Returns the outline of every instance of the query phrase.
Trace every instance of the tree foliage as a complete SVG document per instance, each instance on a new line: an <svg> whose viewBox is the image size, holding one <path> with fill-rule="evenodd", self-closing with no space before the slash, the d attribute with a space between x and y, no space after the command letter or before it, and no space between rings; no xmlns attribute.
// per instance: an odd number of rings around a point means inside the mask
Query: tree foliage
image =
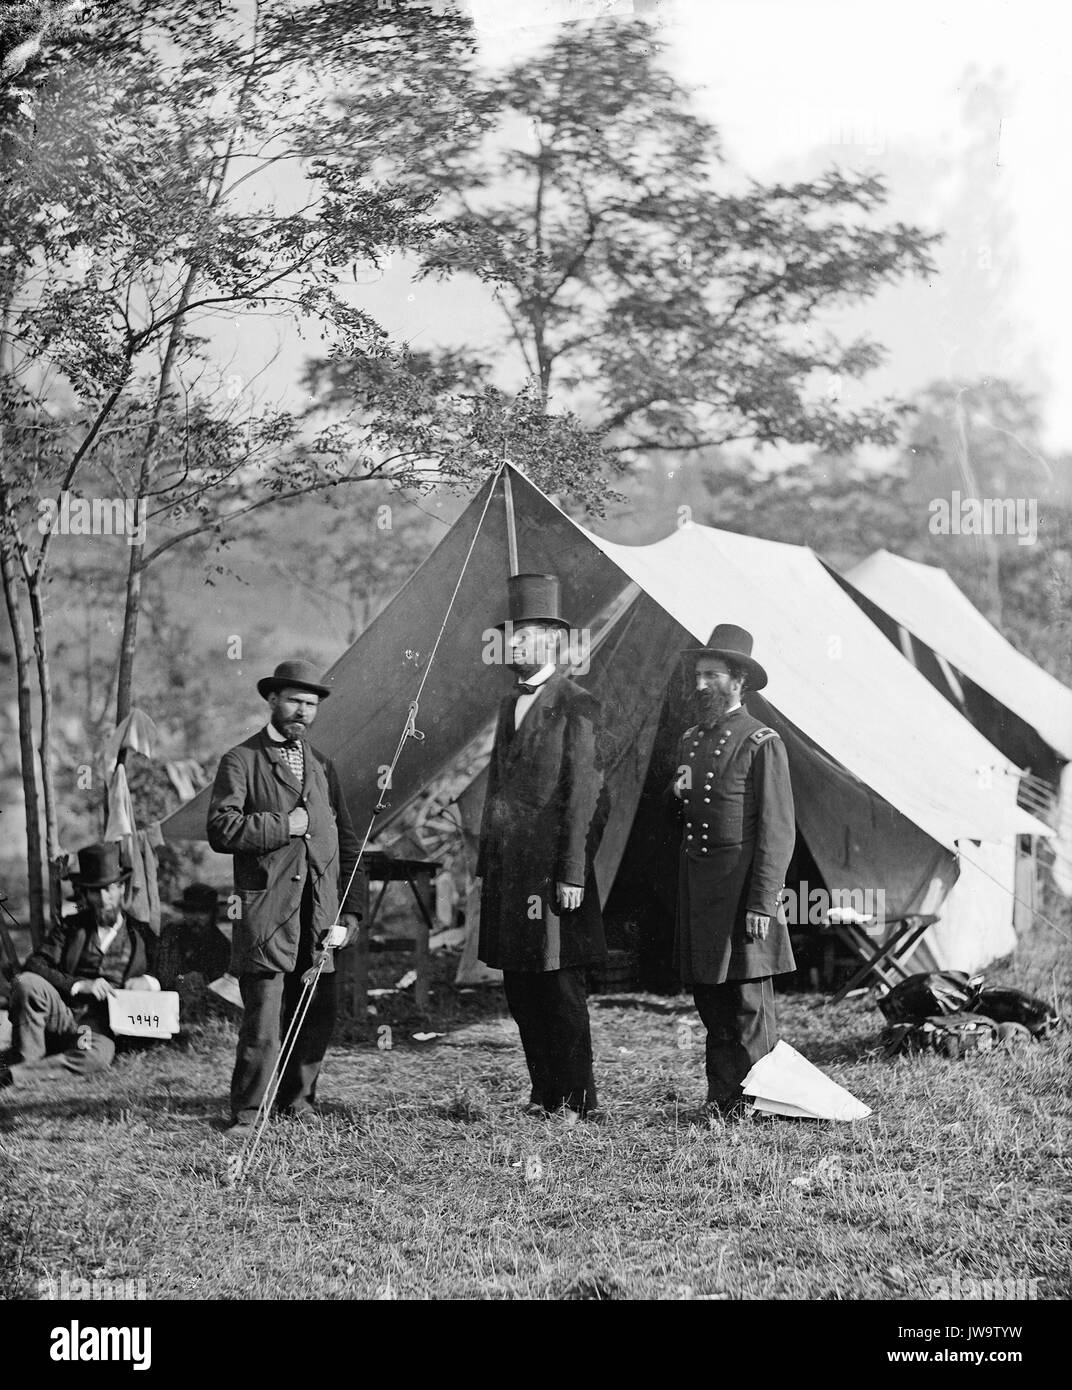
<svg viewBox="0 0 1072 1390"><path fill-rule="evenodd" d="M535 385L542 403L568 404L603 448L631 458L648 449L694 450L733 441L788 442L842 451L861 441L893 442L898 416L892 404L851 410L840 399L843 380L863 378L882 358L881 346L863 337L844 344L818 326L825 313L865 299L901 278L929 273L932 237L906 224L877 222L887 193L879 177L833 169L811 182L733 185L716 130L695 112L691 96L667 74L660 42L644 21L601 26L568 25L544 51L501 72L461 71L454 60L439 64L443 100L426 110L405 72L390 87L355 90L343 99L352 140L392 182L436 201L438 231L417 250L423 275L467 274L493 282L519 375ZM464 382L499 366L493 353L470 350L464 368L456 352L441 353L440 365ZM360 358L324 369L340 399L365 367Z"/></svg>
<svg viewBox="0 0 1072 1390"><path fill-rule="evenodd" d="M313 327L330 346L373 358L386 348L386 334L351 294L355 267L399 247L415 248L434 231L427 195L372 177L367 160L349 146L333 97L357 72L384 77L431 42L442 55L469 45L469 25L454 15L384 12L371 0L293 5L280 0L209 7L113 0L102 6L22 5L3 29L6 86L0 104L0 227L0 415L0 559L18 672L20 742L28 827L37 823L29 664L36 666L40 759L49 861L59 854L53 772L47 568L55 532L37 528L38 502L105 481L153 517L150 538L129 549L115 695L117 721L129 712L145 573L173 545L230 527L261 507L383 473L390 458L343 455L337 438L313 435L285 411L262 408L242 381L232 397L211 348L220 317L284 315Z"/></svg>

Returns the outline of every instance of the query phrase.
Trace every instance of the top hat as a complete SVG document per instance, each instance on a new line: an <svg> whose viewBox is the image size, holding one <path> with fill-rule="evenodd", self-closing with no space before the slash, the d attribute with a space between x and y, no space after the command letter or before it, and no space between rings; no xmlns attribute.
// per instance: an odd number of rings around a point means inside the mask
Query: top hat
<svg viewBox="0 0 1072 1390"><path fill-rule="evenodd" d="M541 623L570 630L570 623L560 616L560 591L559 580L555 575L526 573L509 576L507 580L509 619L494 625L498 628L505 628L508 621L515 629L527 623Z"/></svg>
<svg viewBox="0 0 1072 1390"><path fill-rule="evenodd" d="M71 883L82 888L100 888L128 879L132 872L131 868L121 866L118 841L111 841L84 846L78 850L78 871L69 873Z"/></svg>
<svg viewBox="0 0 1072 1390"><path fill-rule="evenodd" d="M332 691L321 683L318 670L312 663L301 660L289 660L278 664L272 676L262 678L257 683L258 693L265 699L271 694L286 688L298 689L316 694L321 698L327 698Z"/></svg>
<svg viewBox="0 0 1072 1390"><path fill-rule="evenodd" d="M768 677L764 668L751 656L753 641L751 633L741 627L731 624L718 624L712 633L708 645L686 649L685 655L697 658L704 656L716 657L740 666L747 672L749 689L760 690L767 685Z"/></svg>

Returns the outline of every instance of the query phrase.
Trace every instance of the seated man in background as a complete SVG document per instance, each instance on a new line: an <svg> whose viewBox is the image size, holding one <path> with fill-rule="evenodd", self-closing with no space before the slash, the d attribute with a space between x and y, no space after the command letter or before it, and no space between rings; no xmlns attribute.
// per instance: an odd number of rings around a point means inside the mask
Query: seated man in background
<svg viewBox="0 0 1072 1390"><path fill-rule="evenodd" d="M151 973L158 943L148 925L128 917L121 908L125 884L132 871L120 867L118 842L89 845L78 851L79 870L70 879L88 906L60 921L13 981L9 1006L13 1031L13 1050L7 1066L0 1066L0 1087L29 1085L36 1081L91 1075L108 1067L114 1058L115 1040L109 1026L107 998L121 989L160 990L159 982Z"/></svg>

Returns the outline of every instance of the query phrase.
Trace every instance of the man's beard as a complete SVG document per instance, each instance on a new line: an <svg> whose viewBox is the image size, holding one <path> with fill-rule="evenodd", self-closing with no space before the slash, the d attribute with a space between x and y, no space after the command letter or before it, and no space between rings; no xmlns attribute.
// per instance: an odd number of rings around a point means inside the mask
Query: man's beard
<svg viewBox="0 0 1072 1390"><path fill-rule="evenodd" d="M516 659L509 661L508 666L510 670L523 679L535 674L541 667L531 662L526 662Z"/></svg>
<svg viewBox="0 0 1072 1390"><path fill-rule="evenodd" d="M699 724L708 725L714 723L729 709L731 702L731 697L709 688L696 691L694 697L694 707Z"/></svg>
<svg viewBox="0 0 1072 1390"><path fill-rule="evenodd" d="M98 925L105 927L111 927L117 923L119 917L120 909L119 905L112 905L101 903L97 909L96 914Z"/></svg>
<svg viewBox="0 0 1072 1390"><path fill-rule="evenodd" d="M283 720L273 713L271 720L273 727L288 740L299 740L305 733L308 727L304 721L295 719Z"/></svg>

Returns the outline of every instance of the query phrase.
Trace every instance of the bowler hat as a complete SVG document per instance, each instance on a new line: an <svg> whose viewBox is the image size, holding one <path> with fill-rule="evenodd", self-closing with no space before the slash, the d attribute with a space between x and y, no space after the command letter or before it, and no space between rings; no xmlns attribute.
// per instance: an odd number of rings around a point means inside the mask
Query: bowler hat
<svg viewBox="0 0 1072 1390"><path fill-rule="evenodd" d="M508 621L515 629L527 623L538 623L570 629L570 623L560 615L560 589L558 577L550 574L525 573L507 577L509 619L495 625L499 628L505 628Z"/></svg>
<svg viewBox="0 0 1072 1390"><path fill-rule="evenodd" d="M69 873L70 881L81 888L99 888L128 879L133 871L128 867L123 867L120 862L119 844L116 840L89 845L78 849L78 871Z"/></svg>
<svg viewBox="0 0 1072 1390"><path fill-rule="evenodd" d="M272 676L264 677L257 682L257 690L265 700L270 694L286 688L298 689L314 693L323 699L330 695L331 690L322 684L318 669L312 663L301 660L288 660L278 664Z"/></svg>
<svg viewBox="0 0 1072 1390"><path fill-rule="evenodd" d="M768 677L764 668L751 655L753 644L752 634L735 624L719 624L714 629L707 645L687 649L685 655L696 659L703 656L716 657L743 668L747 673L749 689L760 690L767 685Z"/></svg>

